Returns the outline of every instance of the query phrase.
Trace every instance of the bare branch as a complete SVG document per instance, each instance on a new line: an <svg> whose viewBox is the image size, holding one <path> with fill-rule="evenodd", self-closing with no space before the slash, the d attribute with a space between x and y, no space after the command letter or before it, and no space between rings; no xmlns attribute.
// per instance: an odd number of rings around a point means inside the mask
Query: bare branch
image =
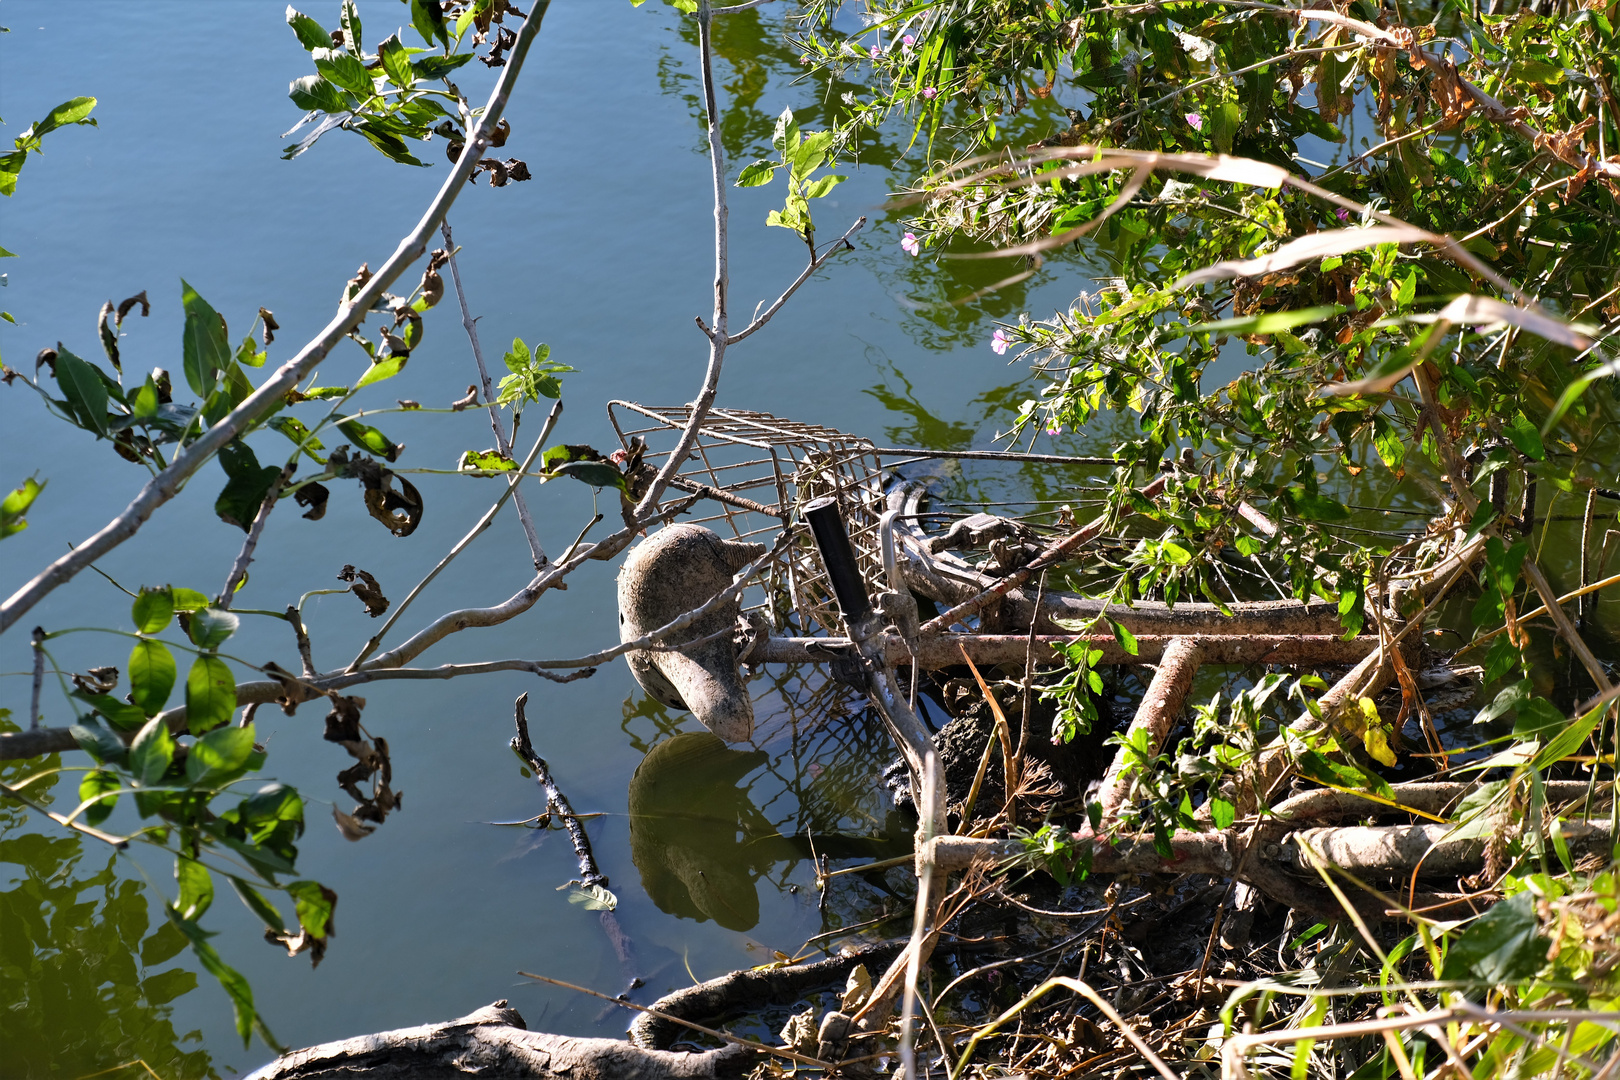
<svg viewBox="0 0 1620 1080"><path fill-rule="evenodd" d="M553 406L539 435L519 469L508 477L507 488L485 514L396 607L386 622L367 642L346 670L354 671L375 649L418 595L478 536L486 530L509 498L520 499L519 485L539 454L563 407L560 398Z"/></svg>
<svg viewBox="0 0 1620 1080"><path fill-rule="evenodd" d="M419 222L350 303L344 305L322 331L216 425L179 453L170 465L145 484L127 508L94 535L59 558L0 605L0 635L45 596L134 535L156 510L173 498L185 484L217 451L275 404L330 353L361 321L392 283L426 251L427 241L465 185L489 143L551 0L537 0L528 19L524 22L476 129L471 134L457 162Z"/></svg>
<svg viewBox="0 0 1620 1080"><path fill-rule="evenodd" d="M500 454L511 456L512 445L495 402L492 383L485 364L475 320L471 316L459 270L450 224L446 221L441 222L440 228L445 240L450 270L456 290L465 332L468 336L479 373L484 403L491 406L487 411ZM520 521L528 542L536 571L543 569L550 562L539 541L536 530L522 493L515 492L515 500ZM540 438L545 439L561 410L561 399L553 408Z"/></svg>
<svg viewBox="0 0 1620 1080"><path fill-rule="evenodd" d="M676 445L635 509L637 519L645 518L683 466L695 443L702 424L717 394L728 338L728 291L729 283L725 153L720 134L712 60L711 8L708 0L699 0L697 19L699 28L700 66L713 189L715 250L714 304L711 327L704 330L710 341L709 358L704 380L698 396L691 404L687 422Z"/></svg>
<svg viewBox="0 0 1620 1080"><path fill-rule="evenodd" d="M40 705L43 680L44 654L42 647L47 635L42 627L35 627L32 632L33 665L32 674L32 691L30 711L30 730L39 730L42 719Z"/></svg>
<svg viewBox="0 0 1620 1080"><path fill-rule="evenodd" d="M19 788L0 782L0 792L26 805L63 826L69 828L106 843L120 850L127 848L129 841L127 837L119 837L78 822L51 810L42 804L24 795Z"/></svg>
<svg viewBox="0 0 1620 1080"><path fill-rule="evenodd" d="M863 215L849 229L822 254L813 258L797 279L761 314L755 317L747 328L729 338L727 344L735 344L743 340L765 325L796 291L803 284L834 255L845 249L854 250L847 240L865 225L867 220Z"/></svg>
<svg viewBox="0 0 1620 1080"><path fill-rule="evenodd" d="M277 503L281 490L292 474L295 465L289 464L284 466L279 475L272 483L250 527L241 549L234 562L223 589L216 601L216 607L228 610L234 598L234 594L246 578L248 569L268 518Z"/></svg>

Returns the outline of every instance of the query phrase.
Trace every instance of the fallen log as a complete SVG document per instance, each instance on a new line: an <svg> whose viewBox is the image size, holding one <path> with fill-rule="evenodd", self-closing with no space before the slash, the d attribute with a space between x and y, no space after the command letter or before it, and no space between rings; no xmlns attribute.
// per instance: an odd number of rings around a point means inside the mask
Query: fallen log
<svg viewBox="0 0 1620 1080"><path fill-rule="evenodd" d="M887 942L860 948L835 957L811 963L733 971L721 977L675 991L657 1001L650 1007L658 1012L689 1021L719 1021L769 1003L788 1004L810 993L842 982L858 964L886 965L899 955L906 942ZM672 1020L641 1011L632 1022L628 1033L632 1044L651 1050L666 1050L687 1029Z"/></svg>
<svg viewBox="0 0 1620 1080"><path fill-rule="evenodd" d="M248 1080L350 1080L361 1075L371 1080L450 1080L467 1076L499 1077L505 1080L729 1080L743 1075L757 1060L756 1053L737 1045L695 1054L646 1049L621 1040L571 1037L528 1031L521 1016L503 1000L456 1020L350 1038L287 1053L248 1076Z"/></svg>

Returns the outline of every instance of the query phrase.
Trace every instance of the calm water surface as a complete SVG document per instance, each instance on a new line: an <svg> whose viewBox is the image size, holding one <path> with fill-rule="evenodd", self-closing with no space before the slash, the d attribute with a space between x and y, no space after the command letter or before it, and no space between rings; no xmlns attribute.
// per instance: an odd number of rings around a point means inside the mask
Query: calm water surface
<svg viewBox="0 0 1620 1080"><path fill-rule="evenodd" d="M536 1027L577 1034L622 1032L625 1020L592 1001L521 981L520 967L618 993L626 972L597 919L556 889L577 873L565 836L488 824L531 817L542 801L507 749L513 697L528 689L536 744L590 827L650 998L670 988L792 951L821 928L805 833L838 855L875 851L895 829L873 789L888 749L839 716L854 704L792 672L759 682L759 745L717 750L688 716L663 714L617 664L563 688L515 675L365 687L367 728L388 739L404 808L361 844L346 843L327 820L346 755L321 739L320 709L257 714L273 775L302 789L310 816L299 868L340 893L333 946L318 971L258 941L257 919L223 893L206 919L225 958L248 976L271 1029L290 1046L457 1016L504 996ZM15 368L58 340L85 357L98 356L92 323L101 302L148 290L153 315L126 323L125 370L178 366L182 275L242 334L261 304L282 324L270 363L280 363L324 324L356 266L383 261L443 180L445 162L420 170L391 164L355 137L337 133L294 162L280 161L281 133L298 120L285 86L311 69L275 3L73 5L0 2L0 110L11 136L64 98L97 95L99 126L54 133L0 209L0 243L15 252L0 303L19 323L0 326L0 353ZM572 366L559 440L610 444L603 404L613 396L671 405L694 395L706 353L691 316L709 311L711 224L691 43L665 8L613 0L561 0L552 7L511 106L511 153L529 161L533 182L465 191L451 215L472 307L490 353L518 335ZM945 314L918 309L1006 274L981 262L939 269L905 257L879 203L918 166L873 143L865 166L816 210L823 237L865 213L874 223L765 330L729 355L721 405L764 410L890 441L984 447L1025 391L987 345L993 319L1063 307L1085 282L1071 269ZM48 1014L4 1020L11 1045L53 1038L59 1075L81 1075L144 1056L166 1077L252 1068L268 1055L235 1039L228 1002L209 978L188 989L131 878L141 872L172 893L162 860L116 861L8 810L3 839L5 978ZM386 534L342 483L323 522L277 513L237 606L279 609L309 589L330 588L345 562L371 570L396 600L436 562L497 493L491 481L418 476L427 505L423 526L403 541ZM23 386L0 388L0 482L8 489L32 473L50 482L23 532L0 553L0 589L8 593L124 505L146 474L45 413ZM818 128L827 88L800 83L778 19L751 14L728 20L719 36L731 170L766 151L775 115L787 104ZM100 568L124 586L169 583L217 592L241 537L211 512L223 476L211 468ZM448 639L422 662L576 655L617 641L611 567L592 566L522 619ZM406 631L447 608L499 602L528 580L529 554L510 511L413 608ZM799 272L802 243L762 222L779 191L733 192L733 310L747 312ZM362 401L449 403L473 380L472 358L447 295L406 372ZM492 441L484 416L387 416L378 424L408 448L400 465L442 468ZM48 628L128 625L127 596L88 572L28 616ZM325 596L305 608L321 667L343 664L373 628L350 596ZM560 552L592 513L589 489L555 484L529 495L547 550ZM123 661L126 641L87 633L52 642L64 670ZM233 651L292 664L285 624L248 617ZM832 900L835 919L879 908L882 890L858 884ZM405 9L375 0L362 6L368 43L386 36ZM0 643L0 672L25 672L31 660L24 632ZM0 708L27 715L27 677L0 677ZM356 378L364 357L339 349L323 382ZM491 77L475 64L465 83L481 101ZM630 834L632 804L663 824ZM255 435L262 457L284 452L278 434ZM68 722L61 699L47 699L47 723ZM335 25L337 4L321 2L308 13ZM76 775L57 787L56 803L72 805Z"/></svg>

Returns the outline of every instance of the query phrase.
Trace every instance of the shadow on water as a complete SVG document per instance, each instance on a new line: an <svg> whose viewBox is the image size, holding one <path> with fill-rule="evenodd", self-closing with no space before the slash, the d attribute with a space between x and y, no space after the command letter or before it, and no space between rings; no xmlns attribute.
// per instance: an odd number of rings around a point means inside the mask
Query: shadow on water
<svg viewBox="0 0 1620 1080"><path fill-rule="evenodd" d="M172 1002L198 987L196 974L179 966L164 967L183 952L187 939L165 920L155 928L147 895L139 883L116 872L116 856L86 849L79 835L51 836L36 832L31 810L9 800L0 804L0 924L6 929L0 936L0 1076L77 1077L122 1065L113 1076L142 1075L141 1062L166 1080L217 1076L200 1032L177 1033L172 1022ZM0 780L13 784L37 769L38 762L20 762L0 767ZM34 799L48 803L62 773L28 788ZM0 732L19 729L0 712ZM60 758L52 756L43 767L56 768Z"/></svg>

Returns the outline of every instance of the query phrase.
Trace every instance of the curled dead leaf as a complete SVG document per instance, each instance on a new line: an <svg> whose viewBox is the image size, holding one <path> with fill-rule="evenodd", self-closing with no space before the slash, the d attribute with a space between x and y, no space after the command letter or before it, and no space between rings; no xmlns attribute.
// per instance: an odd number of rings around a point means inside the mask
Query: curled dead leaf
<svg viewBox="0 0 1620 1080"><path fill-rule="evenodd" d="M330 490L320 483L312 481L299 488L294 494L295 503L308 508L302 516L309 520L319 520L324 516L330 495Z"/></svg>
<svg viewBox="0 0 1620 1080"><path fill-rule="evenodd" d="M259 316L263 326L263 341L266 348L273 343L275 332L280 329L279 325L271 312L266 308L261 306L258 310Z"/></svg>
<svg viewBox="0 0 1620 1080"><path fill-rule="evenodd" d="M420 403L414 400L408 399L396 399L399 406L403 409L409 411L421 409Z"/></svg>
<svg viewBox="0 0 1620 1080"><path fill-rule="evenodd" d="M353 565L345 565L337 576L339 580L351 583L350 588L362 601L369 616L375 618L385 613L389 606L389 602L373 575L363 570L357 570Z"/></svg>
<svg viewBox="0 0 1620 1080"><path fill-rule="evenodd" d="M334 804L332 812L335 822L340 832L346 840L357 842L375 831L375 825L363 824L353 816L342 812Z"/></svg>
<svg viewBox="0 0 1620 1080"><path fill-rule="evenodd" d="M459 412L477 404L478 398L477 390L476 386L468 385L466 394L463 398L451 403L451 410Z"/></svg>
<svg viewBox="0 0 1620 1080"><path fill-rule="evenodd" d="M116 325L121 327L122 323L133 307L138 304L141 308L140 317L150 317L150 304L146 291L142 291L120 302L116 310Z"/></svg>
<svg viewBox="0 0 1620 1080"><path fill-rule="evenodd" d="M106 694L115 689L119 681L120 671L116 666L91 667L84 673L70 673L70 678L79 690L87 694Z"/></svg>

